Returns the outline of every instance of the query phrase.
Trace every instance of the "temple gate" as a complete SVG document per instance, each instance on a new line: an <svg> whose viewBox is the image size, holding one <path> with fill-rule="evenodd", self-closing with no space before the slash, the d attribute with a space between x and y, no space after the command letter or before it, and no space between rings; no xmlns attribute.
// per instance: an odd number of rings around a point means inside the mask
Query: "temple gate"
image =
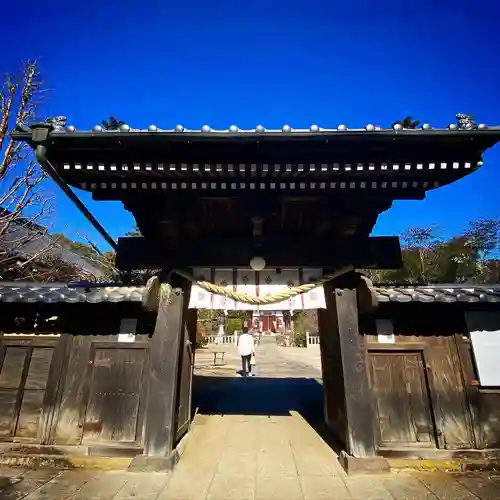
<svg viewBox="0 0 500 500"><path fill-rule="evenodd" d="M374 398L370 388L364 336L360 334L359 317L377 306L371 285L356 269L400 267L402 262L398 237L370 237L379 214L389 209L394 200L423 200L426 192L460 179L482 166L482 153L500 140L500 129L475 124L467 117L457 115L458 123L438 130L425 123L421 129L405 129L399 122L389 129L368 125L363 129L309 127L297 131L286 125L280 130L267 130L261 126L245 131L233 126L220 132L205 126L197 132L179 125L168 131L153 125L142 131L116 120L80 133L62 117L13 133L15 140L24 141L36 150L38 161L117 252L116 263L121 270L158 269L157 277L149 282L144 304L158 313L150 351L143 461L173 465L177 442L189 427L193 351L196 329L196 308L291 310L318 308L326 422L344 444L343 463L349 469L362 462L375 469L385 469L385 461L376 454ZM116 244L69 187L90 191L95 200L119 200L133 215L143 237L120 238Z"/></svg>

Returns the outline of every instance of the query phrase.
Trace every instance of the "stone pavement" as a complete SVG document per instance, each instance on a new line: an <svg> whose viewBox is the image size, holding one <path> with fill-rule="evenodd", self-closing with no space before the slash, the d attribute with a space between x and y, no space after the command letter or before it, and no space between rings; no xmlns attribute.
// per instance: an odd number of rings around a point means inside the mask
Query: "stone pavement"
<svg viewBox="0 0 500 500"><path fill-rule="evenodd" d="M228 348L226 369L220 370L209 367L214 358L206 352L197 356L197 374L193 399L199 409L180 462L172 474L115 472L35 470L31 471L0 470L0 500L64 500L129 500L134 499L157 500L309 500L336 499L391 500L430 499L455 500L500 499L500 474L393 473L385 475L348 477L339 465L335 451L322 438L322 388L318 380L319 372L305 357L299 360L285 348L277 348L274 344L265 342L257 351L258 375L250 380L234 377L240 363L233 346ZM17 477L20 481L13 485L5 477Z"/></svg>
<svg viewBox="0 0 500 500"><path fill-rule="evenodd" d="M422 500L498 500L500 496L500 476L483 474L405 473L377 476L347 477L338 465L331 448L318 442L319 437L306 426L300 418L289 417L253 418L220 416L212 418L201 418L196 425L186 451L173 474L116 472L35 470L30 471L0 470L0 500L7 500L209 500ZM14 477L20 482L10 485L6 477Z"/></svg>
<svg viewBox="0 0 500 500"><path fill-rule="evenodd" d="M277 347L274 337L262 337L260 345L256 348L256 356L257 364L255 371L259 377L281 378L298 377L321 379L321 364L318 344L305 348ZM207 376L237 376L237 371L241 369L241 362L236 347L232 344L223 344L218 346L212 345L196 351L195 362L195 374ZM213 351L224 352L224 365L218 361L217 367L213 365Z"/></svg>
<svg viewBox="0 0 500 500"><path fill-rule="evenodd" d="M316 344L312 344L306 348L280 348L280 354L290 362L299 362L308 365L313 368L321 371L321 365L320 346Z"/></svg>

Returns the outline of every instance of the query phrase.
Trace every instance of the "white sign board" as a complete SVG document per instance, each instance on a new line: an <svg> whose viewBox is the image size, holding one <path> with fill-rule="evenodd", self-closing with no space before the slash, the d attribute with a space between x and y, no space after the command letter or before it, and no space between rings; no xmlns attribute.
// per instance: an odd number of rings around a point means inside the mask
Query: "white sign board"
<svg viewBox="0 0 500 500"><path fill-rule="evenodd" d="M473 348L479 380L481 386L500 386L500 330L495 331L481 330L469 332Z"/></svg>
<svg viewBox="0 0 500 500"><path fill-rule="evenodd" d="M482 386L491 387L500 386L500 314L497 312L475 311L468 311L466 315L467 324L470 336L480 384Z"/></svg>
<svg viewBox="0 0 500 500"><path fill-rule="evenodd" d="M379 343L390 344L394 344L395 342L395 337L393 334L391 335L378 334L377 339Z"/></svg>
<svg viewBox="0 0 500 500"><path fill-rule="evenodd" d="M120 331L118 335L118 342L125 343L130 343L135 342L135 336L137 325L137 319L133 318L125 318L121 320L120 327Z"/></svg>
<svg viewBox="0 0 500 500"><path fill-rule="evenodd" d="M395 344L395 336L393 332L393 325L391 319L376 319L377 335L377 339L379 343L388 344Z"/></svg>
<svg viewBox="0 0 500 500"><path fill-rule="evenodd" d="M122 333L118 334L118 342L125 343L129 342L127 343L135 342L135 335L131 333Z"/></svg>

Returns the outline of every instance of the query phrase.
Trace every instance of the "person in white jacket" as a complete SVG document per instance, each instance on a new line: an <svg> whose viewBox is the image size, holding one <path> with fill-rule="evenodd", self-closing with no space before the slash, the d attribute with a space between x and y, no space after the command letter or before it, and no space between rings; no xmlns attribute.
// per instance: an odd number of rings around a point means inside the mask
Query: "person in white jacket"
<svg viewBox="0 0 500 500"><path fill-rule="evenodd" d="M244 332L239 336L238 341L238 350L241 357L242 363L242 376L244 377L253 376L251 372L251 364L252 356L255 356L255 345L253 335L249 334L248 332Z"/></svg>

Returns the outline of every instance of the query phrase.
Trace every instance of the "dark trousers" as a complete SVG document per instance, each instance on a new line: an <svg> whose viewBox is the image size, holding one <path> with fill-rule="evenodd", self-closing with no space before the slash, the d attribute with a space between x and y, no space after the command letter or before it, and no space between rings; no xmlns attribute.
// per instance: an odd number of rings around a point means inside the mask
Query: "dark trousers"
<svg viewBox="0 0 500 500"><path fill-rule="evenodd" d="M241 356L242 364L242 372L243 376L247 376L246 375L251 373L251 359L252 355L251 354L249 355L243 355Z"/></svg>

